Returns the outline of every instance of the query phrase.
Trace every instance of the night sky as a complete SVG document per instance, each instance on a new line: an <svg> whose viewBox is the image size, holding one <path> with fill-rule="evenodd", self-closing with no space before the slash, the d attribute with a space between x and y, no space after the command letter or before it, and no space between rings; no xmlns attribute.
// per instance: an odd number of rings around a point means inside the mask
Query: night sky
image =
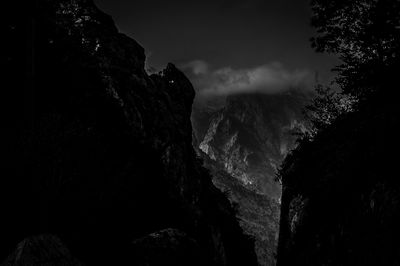
<svg viewBox="0 0 400 266"><path fill-rule="evenodd" d="M275 92L284 87L307 83L308 87L315 78L315 72L318 71L320 81L325 82L333 75L328 72L337 62L334 57L315 53L311 47L309 40L315 33L310 24L311 13L308 0L281 0L277 1L257 0L203 0L199 1L183 0L95 0L98 6L113 17L120 31L135 39L146 49L148 58L147 65L160 71L168 62L172 62L185 71L197 89L219 94L243 91L241 90Z"/></svg>

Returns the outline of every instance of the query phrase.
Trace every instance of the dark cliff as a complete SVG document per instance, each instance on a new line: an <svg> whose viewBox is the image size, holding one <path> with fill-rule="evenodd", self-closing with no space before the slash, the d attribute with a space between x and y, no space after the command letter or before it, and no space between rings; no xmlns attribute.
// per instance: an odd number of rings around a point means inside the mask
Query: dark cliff
<svg viewBox="0 0 400 266"><path fill-rule="evenodd" d="M357 112L348 114L336 121L311 142L305 142L288 157L283 165L281 173L283 188L278 256L278 265L400 265L399 229L400 219L400 183L396 173L398 160L396 154L400 148L397 142L399 118L395 100L389 99L384 95L378 95Z"/></svg>
<svg viewBox="0 0 400 266"><path fill-rule="evenodd" d="M1 228L0 256L3 260L10 254L18 242L32 235L52 234L57 236L77 259L88 265L114 265L130 263L137 265L256 265L256 260L251 241L244 236L229 202L224 195L215 188L207 171L203 169L192 148L192 132L190 119L194 90L188 79L170 63L159 75L147 75L144 69L145 59L144 50L137 42L118 32L111 18L96 8L91 0L65 0L59 1L37 0L24 7L20 3L8 9L9 17L6 24L6 49L1 58L7 68L4 90L5 97L13 104L7 115L3 151L7 156L1 181L1 207L4 222ZM6 264L21 265L12 255ZM50 241L33 241L33 243L53 243Z"/></svg>
<svg viewBox="0 0 400 266"><path fill-rule="evenodd" d="M332 54L339 58L340 62L334 69L336 74L334 86L342 91L338 94L332 89L318 84L316 97L307 112L313 128L310 135L305 135L299 141L299 146L286 159L280 172L283 187L280 230L277 265L400 265L400 181L398 173L399 151L400 147L398 139L400 122L398 98L400 61L400 33L399 29L400 11L400 2L396 0L381 1L367 0L361 2L333 0L314 0L310 2L313 14L310 22L315 28L316 35L312 39L312 45L317 51Z"/></svg>

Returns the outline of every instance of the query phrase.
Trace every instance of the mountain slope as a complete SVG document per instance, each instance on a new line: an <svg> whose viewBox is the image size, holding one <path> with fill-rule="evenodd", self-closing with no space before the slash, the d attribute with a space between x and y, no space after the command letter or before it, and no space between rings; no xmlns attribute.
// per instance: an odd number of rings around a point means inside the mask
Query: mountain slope
<svg viewBox="0 0 400 266"><path fill-rule="evenodd" d="M206 168L211 170L214 184L228 195L229 199L237 206L239 220L244 231L255 239L255 247L259 265L275 265L275 260L280 211L280 186L275 180L276 169L286 154L294 145L294 137L291 132L302 127L301 107L305 104L307 96L297 91L276 95L269 95L255 94L230 96L226 101L226 106L215 111L215 105L209 106L194 105L192 117L192 122L197 141L194 145L198 147L198 152L204 159Z"/></svg>
<svg viewBox="0 0 400 266"><path fill-rule="evenodd" d="M253 94L229 96L223 109L213 115L206 134L200 141L199 148L212 159L222 165L227 172L241 181L246 185L253 188L262 193L279 200L280 194L280 186L274 179L277 168L287 153L294 145L295 138L292 134L296 130L302 127L302 120L301 109L306 101L306 96L296 91L290 91L285 93L274 95Z"/></svg>
<svg viewBox="0 0 400 266"><path fill-rule="evenodd" d="M213 181L216 186L223 191L235 206L236 206L237 214L241 226L246 234L254 238L255 242L255 249L257 256L259 265L263 265L270 266L275 265L275 258L277 246L277 239L278 233L280 204L276 201L265 195L260 194L244 186L240 181L226 173L225 171L218 169L210 159L205 159L205 165L211 172L213 176Z"/></svg>

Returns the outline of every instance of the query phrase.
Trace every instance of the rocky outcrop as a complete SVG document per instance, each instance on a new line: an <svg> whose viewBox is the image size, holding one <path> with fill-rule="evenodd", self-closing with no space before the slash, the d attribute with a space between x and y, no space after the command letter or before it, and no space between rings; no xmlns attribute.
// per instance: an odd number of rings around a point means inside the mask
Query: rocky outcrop
<svg viewBox="0 0 400 266"><path fill-rule="evenodd" d="M39 266L79 266L84 265L71 255L69 250L65 246L58 237L51 235L38 235L40 236L30 237L25 239L18 244L16 250L0 265L5 266L22 266L26 265Z"/></svg>
<svg viewBox="0 0 400 266"><path fill-rule="evenodd" d="M224 192L236 207L237 211L237 216L241 226L246 234L254 238L255 242L255 249L257 256L259 265L271 266L276 264L275 258L277 247L279 224L280 204L276 201L265 195L259 193L244 186L240 181L226 173L225 171L214 169L212 172L214 177L213 179L216 186Z"/></svg>
<svg viewBox="0 0 400 266"><path fill-rule="evenodd" d="M400 222L400 182L394 173L397 172L397 157L393 151L397 152L399 148L396 138L399 122L397 102L388 99L386 95L378 94L358 110L343 116L317 135L313 141L305 141L285 160L281 173L283 188L278 255L278 265L400 265L398 238L400 234L399 226Z"/></svg>
<svg viewBox="0 0 400 266"><path fill-rule="evenodd" d="M196 261L201 261L201 254L198 252L199 248L195 240L189 237L183 232L176 229L169 228L156 232L152 233L142 238L135 240L133 244L136 250L135 257L136 258L135 265L189 265L196 264Z"/></svg>
<svg viewBox="0 0 400 266"><path fill-rule="evenodd" d="M32 8L22 9L17 5L8 12L18 11L7 23L6 42L8 54L5 92L18 105L5 121L7 137L2 149L8 156L4 163L7 174L1 181L0 187L5 190L0 199L2 212L7 217L0 233L0 256L6 258L16 243L27 236L49 232L59 237L79 260L88 265L125 265L136 261L137 247L131 242L166 228L175 228L196 242L196 253L201 254L200 259L193 258L191 265L254 265L256 261L251 242L243 235L229 202L213 185L209 175L196 157L192 147L191 108L194 92L191 82L171 63L158 75L147 75L144 69L145 61L144 49L134 40L118 32L111 18L99 10L91 0L31 1Z"/></svg>

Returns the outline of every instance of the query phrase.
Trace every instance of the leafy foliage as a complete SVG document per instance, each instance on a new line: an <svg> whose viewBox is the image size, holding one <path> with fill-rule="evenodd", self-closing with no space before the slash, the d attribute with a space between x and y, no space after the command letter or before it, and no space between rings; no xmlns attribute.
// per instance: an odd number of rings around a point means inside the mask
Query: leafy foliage
<svg viewBox="0 0 400 266"><path fill-rule="evenodd" d="M318 84L315 89L316 95L310 104L305 107L304 114L307 120L310 124L306 131L302 132L303 133L298 135L303 138L313 139L318 132L322 130L327 128L332 122L340 116L352 111L354 105L357 101L354 97L350 96L334 91L331 87L325 86Z"/></svg>
<svg viewBox="0 0 400 266"><path fill-rule="evenodd" d="M314 14L312 22L317 29L318 35L311 40L317 51L337 54L343 63L336 68L337 74L336 82L342 92L338 93L327 87L317 86L318 95L306 110L313 129L309 135L302 138L296 149L285 159L278 176L283 185L279 242L278 247L278 265L399 265L400 209L400 180L392 173L397 171L397 159L392 152L399 150L397 129L400 124L396 91L399 86L398 78L400 43L400 2L393 0L357 0L353 1L335 0L312 0L312 7Z"/></svg>
<svg viewBox="0 0 400 266"><path fill-rule="evenodd" d="M385 89L378 86L386 75L382 75L398 56L400 45L400 2L395 0L358 0L354 1L338 0L334 1L322 0L313 0L311 4L313 13L312 24L317 30L318 35L312 39L312 45L318 51L338 54L343 63L337 67L338 75L336 81L342 89L344 93L363 99L378 89Z"/></svg>
<svg viewBox="0 0 400 266"><path fill-rule="evenodd" d="M319 52L326 52L338 55L342 63L334 69L338 74L335 81L341 90L340 94L331 88L320 85L315 86L317 95L312 104L307 107L305 113L311 125L309 132L300 136L311 139L321 130L325 128L340 116L364 106L368 99L373 98L380 94L389 93L388 89L393 81L394 74L399 65L398 58L400 47L400 2L393 0L364 0L350 1L338 0L334 1L318 0L312 0L311 5L313 13L312 24L317 30L317 36L311 39L313 47Z"/></svg>

